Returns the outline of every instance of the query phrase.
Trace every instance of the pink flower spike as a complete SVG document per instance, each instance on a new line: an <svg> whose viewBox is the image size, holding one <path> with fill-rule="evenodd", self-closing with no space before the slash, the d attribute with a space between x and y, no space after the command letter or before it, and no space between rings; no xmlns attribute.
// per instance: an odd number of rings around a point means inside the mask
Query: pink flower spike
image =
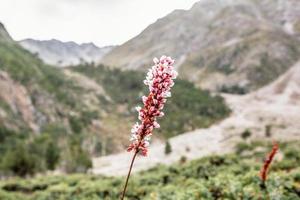
<svg viewBox="0 0 300 200"><path fill-rule="evenodd" d="M149 142L154 128L161 128L157 121L157 117L163 117L164 113L161 111L166 103L168 97L171 97L171 93L170 91L174 84L173 79L176 79L177 73L174 69L173 65L174 61L171 57L163 56L160 59L154 58L153 61L155 65L148 71L144 84L149 87L149 92L148 96L142 96L143 107L136 107L138 114L138 118L141 122L141 124L136 123L132 129L131 143L127 150L130 151L138 152L142 155L146 156L148 151Z"/></svg>
<svg viewBox="0 0 300 200"><path fill-rule="evenodd" d="M171 59L171 57L163 56L160 59L154 58L153 61L155 65L151 68L147 74L144 84L149 87L149 92L148 96L143 96L142 99L144 106L142 107L137 106L136 109L138 113L138 118L142 123L136 123L132 128L131 133L130 144L126 151L130 152L133 151L134 153L131 162L126 180L121 197L121 200L123 200L125 196L126 190L133 165L137 155L140 154L143 156L147 156L151 138L154 128L161 128L157 121L157 117L163 117L164 113L161 111L166 103L168 97L171 97L171 93L170 91L174 84L173 79L176 79L177 73L173 67L174 60Z"/></svg>

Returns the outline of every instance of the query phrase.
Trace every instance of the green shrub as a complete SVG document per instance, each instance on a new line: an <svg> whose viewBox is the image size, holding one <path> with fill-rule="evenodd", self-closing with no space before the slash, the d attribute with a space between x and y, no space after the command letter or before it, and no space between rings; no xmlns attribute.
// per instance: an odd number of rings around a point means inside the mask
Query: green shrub
<svg viewBox="0 0 300 200"><path fill-rule="evenodd" d="M45 156L46 161L47 169L52 170L54 170L56 166L57 165L60 158L60 150L57 146L53 141L50 141L47 145L46 149Z"/></svg>
<svg viewBox="0 0 300 200"><path fill-rule="evenodd" d="M70 119L69 120L70 126L73 132L77 134L81 133L81 132L84 127L82 126L84 126L79 118L72 116L68 118Z"/></svg>
<svg viewBox="0 0 300 200"><path fill-rule="evenodd" d="M244 87L242 87L238 85L229 86L223 85L222 86L220 89L217 90L220 92L225 93L238 94L242 94L240 95L248 93L248 90Z"/></svg>
<svg viewBox="0 0 300 200"><path fill-rule="evenodd" d="M231 155L211 156L189 162L174 164L170 166L159 165L149 170L138 173L131 177L126 196L127 199L138 199L153 200L151 199L183 200L187 199L191 200L206 199L210 200L217 199L226 199L230 200L241 199L292 199L290 200L299 199L300 169L298 164L289 165L289 163L296 162L298 158L290 157L278 162L274 162L269 172L269 177L266 183L266 190L261 190L260 185L259 171L263 161L255 157L246 158L232 153ZM68 200L72 199L79 200L96 200L100 199L109 200L117 200L120 196L120 191L124 184L124 177L107 177L83 174L81 175L55 176L47 176L30 179L18 179L4 180L0 181L0 199L23 200L53 200L51 199ZM298 152L299 141L279 145L282 152L289 152L294 151ZM253 145L260 145L269 149L269 144L260 142ZM285 168L277 168L280 166L289 166L288 170Z"/></svg>
<svg viewBox="0 0 300 200"><path fill-rule="evenodd" d="M251 137L252 134L250 130L248 129L246 129L241 135L241 136L243 139L247 139L247 138Z"/></svg>
<svg viewBox="0 0 300 200"><path fill-rule="evenodd" d="M92 162L90 157L88 153L81 147L80 143L76 141L77 142L73 142L68 146L70 146L66 153L66 155L64 159L65 164L64 165L64 170L68 173L84 173L89 169L92 167Z"/></svg>
<svg viewBox="0 0 300 200"><path fill-rule="evenodd" d="M171 153L172 152L172 148L170 143L167 139L165 146L165 154L167 155Z"/></svg>
<svg viewBox="0 0 300 200"><path fill-rule="evenodd" d="M273 126L269 124L265 126L265 136L267 137L271 137L272 135L271 131L272 127Z"/></svg>
<svg viewBox="0 0 300 200"><path fill-rule="evenodd" d="M29 174L30 175L34 174L37 170L38 168L37 164L38 162L38 158L34 155L32 155L26 147L20 144L19 145L14 148L16 149L10 149L12 150L6 152L2 161L2 165L4 170L10 172L19 176L25 176Z"/></svg>

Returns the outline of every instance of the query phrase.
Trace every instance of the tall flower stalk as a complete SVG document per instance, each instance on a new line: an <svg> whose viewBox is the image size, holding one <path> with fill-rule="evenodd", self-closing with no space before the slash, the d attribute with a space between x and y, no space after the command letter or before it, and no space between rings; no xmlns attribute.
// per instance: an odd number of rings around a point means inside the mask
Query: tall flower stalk
<svg viewBox="0 0 300 200"><path fill-rule="evenodd" d="M171 93L170 91L174 84L174 80L177 76L177 72L173 68L174 61L170 57L162 56L160 59L154 58L154 66L148 71L144 84L149 87L149 92L148 96L142 96L143 107L136 107L138 114L138 118L140 122L138 122L132 127L130 140L131 142L127 150L129 152L133 152L133 156L131 162L125 184L122 194L121 199L122 200L124 199L129 179L134 162L138 154L140 154L143 156L147 156L149 144L152 135L155 128L160 128L157 118L164 116L163 109L168 97L171 97Z"/></svg>
<svg viewBox="0 0 300 200"><path fill-rule="evenodd" d="M265 188L265 183L267 179L268 172L271 164L275 156L279 149L279 146L277 142L273 142L273 146L272 149L265 159L265 160L260 172L260 177L262 182L261 183L261 187L264 188Z"/></svg>

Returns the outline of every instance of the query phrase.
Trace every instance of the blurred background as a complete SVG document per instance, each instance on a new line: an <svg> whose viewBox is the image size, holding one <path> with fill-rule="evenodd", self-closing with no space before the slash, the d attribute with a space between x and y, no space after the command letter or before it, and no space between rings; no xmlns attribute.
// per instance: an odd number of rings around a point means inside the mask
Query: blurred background
<svg viewBox="0 0 300 200"><path fill-rule="evenodd" d="M300 1L296 0L151 0L55 0L0 0L0 178L0 199L117 199L132 155L126 151L129 141L131 127L137 120L136 106L141 104L141 96L147 93L147 87L142 83L146 72L153 64L151 60L164 54L176 59L175 68L180 74L165 108L166 116L160 120L161 128L154 135L148 157L138 157L134 167L134 176L128 190L128 199L238 199L264 199L258 187L259 179L257 175L265 155L269 151L273 141L279 142L281 150L274 165L275 175L270 179L269 197L296 199L300 198L300 122Z"/></svg>

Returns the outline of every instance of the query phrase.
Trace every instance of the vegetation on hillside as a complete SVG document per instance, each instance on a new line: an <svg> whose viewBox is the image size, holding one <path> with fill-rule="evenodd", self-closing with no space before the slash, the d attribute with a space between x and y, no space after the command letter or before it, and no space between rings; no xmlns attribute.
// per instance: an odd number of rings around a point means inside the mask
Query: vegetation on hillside
<svg viewBox="0 0 300 200"><path fill-rule="evenodd" d="M22 98L28 98L32 105L31 115L33 116L33 121L38 127L38 132L33 131L26 120L26 116L22 114L18 103L12 104L13 100L1 100L0 109L5 115L0 116L0 173L6 176L13 175L24 176L59 168L67 172L85 172L91 165L91 155L106 155L125 148L127 138L123 132L130 132L130 127L136 119L135 106L140 103L140 98L147 88L143 84L144 74L132 71L123 71L102 66L85 65L72 68L73 72L82 74L95 80L104 90L104 94L97 94L92 90L86 88L71 77L67 76L61 69L46 65L34 55L24 49L11 39L0 36L0 73L7 73L12 82L26 90ZM162 131L161 138L168 138L196 128L206 127L224 118L229 114L229 110L220 96L212 96L209 92L196 89L193 84L179 79L175 85L173 95L177 98L173 98L166 107L166 111L169 117L161 121Z"/></svg>
<svg viewBox="0 0 300 200"><path fill-rule="evenodd" d="M14 175L22 176L48 170L52 170L59 166L62 168L72 168L72 172L79 171L71 167L74 161L85 170L91 166L90 156L85 148L83 148L83 140L79 139L93 119L86 114L93 111L80 99L81 95L90 92L78 86L74 81L66 77L61 70L45 64L35 56L22 48L15 42L9 38L0 37L0 69L1 75L6 74L8 78L2 77L3 88L8 90L16 90L15 93L20 93L6 99L6 90L2 91L0 107L0 111L3 113L0 118L0 173L5 176ZM39 130L32 130L28 122L29 118ZM93 117L97 119L101 116L100 111L96 111L96 113ZM12 79L12 85L5 81ZM78 119L79 124L74 122L75 118ZM81 141L76 143L72 142L74 140ZM85 128L79 131L79 127ZM28 116L32 116L31 120Z"/></svg>
<svg viewBox="0 0 300 200"><path fill-rule="evenodd" d="M287 199L300 199L300 171L299 164L300 162L299 141L296 142L284 143L279 143L280 151L271 167L265 189L261 188L260 183L259 172L266 154L271 149L272 143L266 144L262 142L256 142L240 144L235 154L220 156L211 156L189 162L184 162L184 159L176 164L171 166L158 166L147 171L133 175L128 189L127 200L146 200L157 199L172 200L176 199L180 200L217 199ZM0 199L13 200L24 200L28 199L37 200L50 200L58 199L65 200L69 199L86 200L95 200L102 199L113 200L119 198L120 191L124 183L123 178L113 178L100 176L84 175L73 175L69 176L62 176L40 177L33 179L12 179L0 182Z"/></svg>
<svg viewBox="0 0 300 200"><path fill-rule="evenodd" d="M179 134L199 128L207 127L212 124L226 117L230 112L229 108L225 105L223 98L217 95L215 96L211 95L208 91L201 90L196 88L193 83L187 82L189 81L177 79L172 91L172 96L175 98L170 98L168 103L165 107L165 111L168 115L168 117L161 119L160 122L162 128L158 131L162 133L162 137L168 138ZM79 66L72 69L78 72L82 73L98 82L112 98L116 105L124 104L127 106L128 114L134 121L136 116L135 106L140 104L140 100L142 95L147 93L147 88L143 83L144 73L129 70L123 71L119 69L111 69L101 65L97 66Z"/></svg>

